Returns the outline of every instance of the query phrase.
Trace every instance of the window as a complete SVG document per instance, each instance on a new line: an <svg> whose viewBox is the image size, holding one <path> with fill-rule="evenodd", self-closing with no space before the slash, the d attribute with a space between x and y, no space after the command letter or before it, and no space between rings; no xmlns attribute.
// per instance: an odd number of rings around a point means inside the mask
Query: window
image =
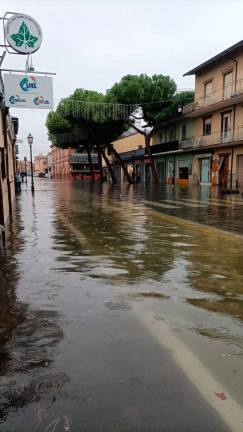
<svg viewBox="0 0 243 432"><path fill-rule="evenodd" d="M211 124L212 120L211 117L209 118L204 118L203 123L203 133L204 137L206 135L210 135L211 133Z"/></svg>
<svg viewBox="0 0 243 432"><path fill-rule="evenodd" d="M227 73L224 76L224 99L229 99L231 96L233 92L233 73L232 71Z"/></svg>
<svg viewBox="0 0 243 432"><path fill-rule="evenodd" d="M185 140L187 137L187 125L182 125L182 140Z"/></svg>
<svg viewBox="0 0 243 432"><path fill-rule="evenodd" d="M210 105L211 102L212 104L212 81L210 81L204 84L204 91L205 105Z"/></svg>
<svg viewBox="0 0 243 432"><path fill-rule="evenodd" d="M231 128L231 112L225 112L223 113L222 114L221 125L222 141L224 142L228 142L232 140L233 136L233 132Z"/></svg>
<svg viewBox="0 0 243 432"><path fill-rule="evenodd" d="M173 141L174 139L175 134L174 131L175 133L174 128L170 128L172 129L169 129L169 141Z"/></svg>

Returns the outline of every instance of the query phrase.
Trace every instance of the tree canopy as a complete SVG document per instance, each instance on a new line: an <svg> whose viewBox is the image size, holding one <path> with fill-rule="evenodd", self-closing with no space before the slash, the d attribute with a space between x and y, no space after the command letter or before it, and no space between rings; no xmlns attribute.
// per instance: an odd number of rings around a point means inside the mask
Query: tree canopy
<svg viewBox="0 0 243 432"><path fill-rule="evenodd" d="M76 89L73 94L69 97L61 100L56 110L49 113L47 117L46 125L51 138L57 134L63 134L71 132L75 134L75 131L79 131L80 129L84 129L106 143L109 143L118 138L127 128L127 126L123 120L113 120L109 113L106 103L107 104L106 95L95 91L82 89ZM70 102L76 104L76 111L75 115L68 111L66 109ZM96 109L101 105L103 109ZM62 145L63 144L56 144L62 146Z"/></svg>
<svg viewBox="0 0 243 432"><path fill-rule="evenodd" d="M145 122L150 126L154 126L158 125L162 122L174 117L178 116L178 108L184 104L192 101L194 97L194 92L184 92L176 93L177 87L173 79L168 76L165 76L161 74L150 77L144 73L140 75L126 75L109 90L107 94L107 99L113 102L122 103L139 104L143 111L142 116Z"/></svg>

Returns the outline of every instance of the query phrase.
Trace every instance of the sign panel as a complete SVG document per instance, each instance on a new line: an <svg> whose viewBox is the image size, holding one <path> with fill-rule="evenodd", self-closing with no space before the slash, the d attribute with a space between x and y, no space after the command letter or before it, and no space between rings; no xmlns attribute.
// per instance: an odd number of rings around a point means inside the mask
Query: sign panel
<svg viewBox="0 0 243 432"><path fill-rule="evenodd" d="M53 92L52 79L51 77L32 75L8 74L4 74L5 100L5 104L7 107L18 108L26 108L49 109L53 109Z"/></svg>
<svg viewBox="0 0 243 432"><path fill-rule="evenodd" d="M36 52L40 48L42 41L42 31L40 26L37 21L33 18L27 15L23 14L15 14L10 18L8 19L5 25L4 30L5 38L9 45L17 52L23 54L28 54Z"/></svg>

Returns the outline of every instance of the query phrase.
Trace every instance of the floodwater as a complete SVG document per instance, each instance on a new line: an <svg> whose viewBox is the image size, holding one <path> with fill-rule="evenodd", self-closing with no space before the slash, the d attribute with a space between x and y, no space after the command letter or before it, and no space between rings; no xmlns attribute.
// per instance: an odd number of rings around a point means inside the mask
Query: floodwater
<svg viewBox="0 0 243 432"><path fill-rule="evenodd" d="M158 188L157 190L73 182L36 179L36 191L33 198L26 185L17 197L16 216L11 226L7 247L0 256L0 432L162 432L243 431L243 201L241 196L221 196L206 187L200 189Z"/></svg>

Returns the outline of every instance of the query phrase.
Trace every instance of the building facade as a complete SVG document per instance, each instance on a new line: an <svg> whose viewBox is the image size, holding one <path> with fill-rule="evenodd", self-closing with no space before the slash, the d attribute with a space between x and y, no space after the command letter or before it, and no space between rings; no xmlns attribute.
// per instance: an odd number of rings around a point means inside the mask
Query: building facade
<svg viewBox="0 0 243 432"><path fill-rule="evenodd" d="M83 153L75 153L70 156L70 170L72 179L77 180L77 179L84 180L92 180L92 175L89 162L87 153L85 152ZM101 176L100 172L100 168L98 158L98 154L95 152L91 151L91 159L93 168L93 172L94 180L99 180Z"/></svg>
<svg viewBox="0 0 243 432"><path fill-rule="evenodd" d="M13 213L15 194L15 183L16 161L16 149L15 144L18 131L18 119L11 117L7 109L3 107L0 111L0 225L5 228L7 227L9 220ZM0 233L0 242L1 240L1 231Z"/></svg>
<svg viewBox="0 0 243 432"><path fill-rule="evenodd" d="M190 139L194 136L195 124L194 120L185 118L184 116L178 116L178 118L172 119L162 124L158 131L154 132L151 149L158 177L159 183L177 184L185 186L192 183L192 152L182 149L182 142L185 140Z"/></svg>
<svg viewBox="0 0 243 432"><path fill-rule="evenodd" d="M71 155L75 153L75 150L70 148L66 149L59 148L53 145L51 146L52 162L52 167L53 177L58 178L70 178L71 176L71 168L70 159Z"/></svg>
<svg viewBox="0 0 243 432"><path fill-rule="evenodd" d="M46 155L40 154L36 156L35 156L34 160L35 168L35 172L38 174L47 174L48 172L48 158Z"/></svg>
<svg viewBox="0 0 243 432"><path fill-rule="evenodd" d="M232 190L237 189L243 190L243 40L186 73L185 75L195 75L195 98L194 102L183 107L184 117L195 121L195 135L182 142L182 149L192 152L192 174L193 182L216 185Z"/></svg>
<svg viewBox="0 0 243 432"><path fill-rule="evenodd" d="M120 138L113 142L111 144L116 151L124 162L126 166L127 170L131 177L138 180L137 181L141 182L145 181L145 166L147 162L147 158L145 156L145 141L143 136L132 129L130 129L122 134ZM117 182L122 182L126 181L124 173L118 160L114 156L113 152L109 150L106 150L106 154L112 165ZM105 176L109 179L111 178L103 160L103 168L105 171Z"/></svg>
<svg viewBox="0 0 243 432"><path fill-rule="evenodd" d="M17 162L17 170L21 172L27 172L25 173L30 174L31 172L31 162L27 160L26 161L22 159L18 159ZM33 162L33 171L35 171L35 167Z"/></svg>

